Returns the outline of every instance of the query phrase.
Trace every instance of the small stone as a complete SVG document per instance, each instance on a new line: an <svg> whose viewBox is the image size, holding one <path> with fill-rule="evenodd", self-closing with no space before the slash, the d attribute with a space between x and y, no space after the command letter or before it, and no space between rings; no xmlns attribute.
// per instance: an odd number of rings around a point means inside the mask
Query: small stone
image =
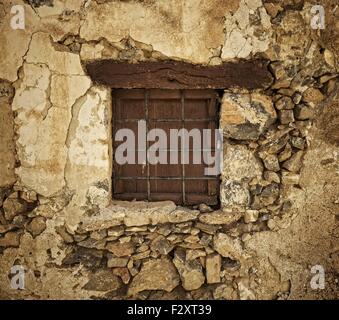
<svg viewBox="0 0 339 320"><path fill-rule="evenodd" d="M237 284L238 288L239 296L240 300L255 300L256 298L256 297L252 290L250 290L247 284L247 279L239 279Z"/></svg>
<svg viewBox="0 0 339 320"><path fill-rule="evenodd" d="M279 117L281 124L288 124L294 122L294 117L293 110L279 110Z"/></svg>
<svg viewBox="0 0 339 320"><path fill-rule="evenodd" d="M336 78L338 76L335 74L327 74L320 77L320 83L323 84L327 82L332 79Z"/></svg>
<svg viewBox="0 0 339 320"><path fill-rule="evenodd" d="M150 250L145 250L147 251L143 251L143 252L132 255L132 259L135 260L141 260L149 257L151 252Z"/></svg>
<svg viewBox="0 0 339 320"><path fill-rule="evenodd" d="M36 201L38 200L36 192L32 191L25 191L20 193L20 197L27 202L31 202L31 203Z"/></svg>
<svg viewBox="0 0 339 320"><path fill-rule="evenodd" d="M299 120L304 120L313 119L314 117L314 109L310 107L303 104L302 104L295 106L294 112L295 118Z"/></svg>
<svg viewBox="0 0 339 320"><path fill-rule="evenodd" d="M133 232L131 233L139 232L143 232L147 231L147 226L137 226L133 227L129 227L125 229L127 230L124 231L129 232Z"/></svg>
<svg viewBox="0 0 339 320"><path fill-rule="evenodd" d="M186 260L195 260L197 258L206 256L206 254L205 250L199 249L189 249L187 250L186 251Z"/></svg>
<svg viewBox="0 0 339 320"><path fill-rule="evenodd" d="M113 236L118 237L124 234L124 227L122 226L118 226L114 227L107 229L107 234L109 237Z"/></svg>
<svg viewBox="0 0 339 320"><path fill-rule="evenodd" d="M0 239L0 247L18 247L20 243L20 237L19 233L13 232L8 232L1 238Z"/></svg>
<svg viewBox="0 0 339 320"><path fill-rule="evenodd" d="M283 162L290 158L292 154L292 148L290 144L288 143L287 143L284 149L278 156L278 158L279 162Z"/></svg>
<svg viewBox="0 0 339 320"><path fill-rule="evenodd" d="M83 288L84 290L97 291L114 291L120 288L121 286L121 282L118 276L114 275L110 269L105 270L101 270L99 269L98 271L94 273L89 275L89 281L87 282Z"/></svg>
<svg viewBox="0 0 339 320"><path fill-rule="evenodd" d="M263 188L263 190L259 197L261 206L262 205L265 206L273 204L277 199L279 196L280 191L279 188L278 184L273 183Z"/></svg>
<svg viewBox="0 0 339 320"><path fill-rule="evenodd" d="M206 257L206 280L208 284L219 283L220 281L221 260L221 256L219 254L215 253L216 254L211 254Z"/></svg>
<svg viewBox="0 0 339 320"><path fill-rule="evenodd" d="M224 224L230 224L237 221L242 217L242 213L240 212L225 212L221 210L219 210L211 213L201 214L199 217L199 221L205 224L217 225Z"/></svg>
<svg viewBox="0 0 339 320"><path fill-rule="evenodd" d="M200 239L198 235L191 235L184 238L184 240L185 242L190 243L196 243L200 241Z"/></svg>
<svg viewBox="0 0 339 320"><path fill-rule="evenodd" d="M248 206L250 201L250 195L248 190L246 186L240 182L234 181L226 181L221 184L221 189L220 195L221 205L223 209L237 210Z"/></svg>
<svg viewBox="0 0 339 320"><path fill-rule="evenodd" d="M291 172L283 171L282 174L282 183L288 185L297 185L299 184L300 176L301 175Z"/></svg>
<svg viewBox="0 0 339 320"><path fill-rule="evenodd" d="M278 110L287 109L292 109L294 108L294 104L291 98L286 96L284 96L275 102L275 106Z"/></svg>
<svg viewBox="0 0 339 320"><path fill-rule="evenodd" d="M75 248L72 252L68 253L64 259L63 258L62 264L65 266L72 266L77 264L79 265L80 264L86 267L91 269L98 268L101 264L102 259L103 257L103 253L101 250L93 249L77 246L75 246Z"/></svg>
<svg viewBox="0 0 339 320"><path fill-rule="evenodd" d="M305 140L303 138L299 137L293 137L292 136L291 141L292 146L298 149L303 150L305 147Z"/></svg>
<svg viewBox="0 0 339 320"><path fill-rule="evenodd" d="M321 102L324 98L324 96L319 89L313 88L308 88L303 94L303 101L307 102L311 104L316 104Z"/></svg>
<svg viewBox="0 0 339 320"><path fill-rule="evenodd" d="M98 230L91 232L90 237L91 238L97 240L101 240L107 237L107 231L105 230Z"/></svg>
<svg viewBox="0 0 339 320"><path fill-rule="evenodd" d="M163 226L158 226L156 230L157 233L164 236L168 236L172 231L172 226L170 225L161 225Z"/></svg>
<svg viewBox="0 0 339 320"><path fill-rule="evenodd" d="M97 240L90 238L88 238L82 241L78 242L78 245L87 248L94 248L99 250L103 250L105 248L106 240Z"/></svg>
<svg viewBox="0 0 339 320"><path fill-rule="evenodd" d="M280 170L280 168L278 158L276 155L272 154L268 154L263 160L265 166L267 170L273 171L275 172Z"/></svg>
<svg viewBox="0 0 339 320"><path fill-rule="evenodd" d="M0 234L6 233L7 232L15 228L15 225L11 224L8 224L4 225L0 224Z"/></svg>
<svg viewBox="0 0 339 320"><path fill-rule="evenodd" d="M136 251L138 253L143 252L149 250L149 246L145 244L143 244L137 248Z"/></svg>
<svg viewBox="0 0 339 320"><path fill-rule="evenodd" d="M298 172L300 169L302 165L303 153L304 155L303 151L299 151L297 152L291 156L292 157L283 163L283 168L284 168L292 172Z"/></svg>
<svg viewBox="0 0 339 320"><path fill-rule="evenodd" d="M201 223L202 222L197 222L196 225L197 229L198 228L205 233L209 234L213 234L221 227L217 225L216 225Z"/></svg>
<svg viewBox="0 0 339 320"><path fill-rule="evenodd" d="M200 229L196 228L192 228L191 231L191 235L198 235L200 233Z"/></svg>
<svg viewBox="0 0 339 320"><path fill-rule="evenodd" d="M36 217L27 225L27 229L32 235L34 237L40 234L46 229L46 225L45 218L41 217Z"/></svg>
<svg viewBox="0 0 339 320"><path fill-rule="evenodd" d="M187 261L185 251L180 249L176 249L174 257L173 262L179 273L182 283L183 288L188 291L195 290L201 287L205 281L205 277L203 273L201 263L197 260L191 260Z"/></svg>
<svg viewBox="0 0 339 320"><path fill-rule="evenodd" d="M237 297L237 292L231 285L221 284L214 289L213 294L213 298L217 300L237 300L238 296Z"/></svg>
<svg viewBox="0 0 339 320"><path fill-rule="evenodd" d="M126 236L124 237L120 237L119 240L120 243L125 243L130 242L132 238L130 237L132 236Z"/></svg>
<svg viewBox="0 0 339 320"><path fill-rule="evenodd" d="M115 256L120 257L129 256L133 254L135 249L134 245L130 242L123 243L117 242L113 243L111 242L106 245L106 249L115 255Z"/></svg>
<svg viewBox="0 0 339 320"><path fill-rule="evenodd" d="M160 235L154 239L151 243L150 247L152 251L156 252L163 255L166 255L173 250L173 245L162 235Z"/></svg>
<svg viewBox="0 0 339 320"><path fill-rule="evenodd" d="M139 273L133 278L128 290L128 296L133 296L139 292L146 290L164 290L168 292L172 291L179 283L179 276L176 269L173 264L169 259L165 258L159 259L152 259L148 261L144 262Z"/></svg>
<svg viewBox="0 0 339 320"><path fill-rule="evenodd" d="M76 234L74 235L74 239L76 242L80 242L84 240L88 237L86 234L82 234L78 235L80 234Z"/></svg>
<svg viewBox="0 0 339 320"><path fill-rule="evenodd" d="M8 197L3 203L3 207L5 219L8 221L12 221L14 217L25 212L27 210L27 206L25 202L21 201L21 200L16 198L12 198Z"/></svg>
<svg viewBox="0 0 339 320"><path fill-rule="evenodd" d="M302 94L298 92L297 92L293 94L292 99L294 104L299 104L302 98Z"/></svg>
<svg viewBox="0 0 339 320"><path fill-rule="evenodd" d="M213 209L207 205L203 203L204 204L200 204L198 208L201 213L208 213L213 211Z"/></svg>
<svg viewBox="0 0 339 320"><path fill-rule="evenodd" d="M122 267L117 267L112 270L113 274L119 277L121 277L120 278L124 284L128 284L130 280L131 277L129 272L128 268Z"/></svg>
<svg viewBox="0 0 339 320"><path fill-rule="evenodd" d="M107 267L111 268L120 267L126 267L126 266L128 262L129 258L122 258L116 257L111 254L108 254Z"/></svg>
<svg viewBox="0 0 339 320"><path fill-rule="evenodd" d="M246 210L244 215L244 219L245 223L252 223L257 221L259 216L259 211L257 210Z"/></svg>
<svg viewBox="0 0 339 320"><path fill-rule="evenodd" d="M218 234L214 236L213 243L213 247L221 256L235 260L241 260L243 255L244 256L242 247L240 242L239 239L234 239L229 236L226 234L222 233L218 233Z"/></svg>
<svg viewBox="0 0 339 320"><path fill-rule="evenodd" d="M73 236L67 232L66 228L63 226L57 226L55 229L56 231L66 243L70 243L74 242Z"/></svg>
<svg viewBox="0 0 339 320"><path fill-rule="evenodd" d="M275 172L271 171L265 171L263 176L265 180L266 180L270 183L274 182L276 183L280 183L280 179L279 175Z"/></svg>

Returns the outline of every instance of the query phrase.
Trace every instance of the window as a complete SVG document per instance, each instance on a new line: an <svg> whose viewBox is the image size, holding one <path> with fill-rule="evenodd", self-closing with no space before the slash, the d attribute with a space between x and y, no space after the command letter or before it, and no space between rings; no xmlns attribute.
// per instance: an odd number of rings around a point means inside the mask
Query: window
<svg viewBox="0 0 339 320"><path fill-rule="evenodd" d="M186 129L190 133L192 129L196 129L200 132L202 140L204 135L203 129L218 129L218 114L217 110L218 94L215 90L173 90L151 89L118 89L113 91L113 177L113 195L114 199L131 200L146 200L150 201L171 200L180 205L193 205L203 203L214 205L218 204L219 190L219 176L205 175L205 170L207 166L204 161L193 161L195 156L199 154L203 160L204 153L211 152L212 156L215 149L215 138L213 133L211 143L208 149L194 143L194 138L190 137L188 146L179 139L177 145L172 140L171 129ZM148 135L152 129L162 129L166 134L166 143L155 154L162 159L161 163L154 164L144 157L146 148L149 152L155 141L147 141L143 144L141 135L142 123ZM134 144L128 146L134 150L125 151L134 153L134 161L122 164L117 159L116 152L125 140L117 141L117 132L121 129L127 129L135 135ZM178 155L178 162L174 163L175 155Z"/></svg>

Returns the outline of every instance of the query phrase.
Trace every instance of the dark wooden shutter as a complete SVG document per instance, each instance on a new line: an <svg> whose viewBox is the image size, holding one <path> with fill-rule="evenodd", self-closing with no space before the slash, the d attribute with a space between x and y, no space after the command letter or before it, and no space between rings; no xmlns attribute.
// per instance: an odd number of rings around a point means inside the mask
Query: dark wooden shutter
<svg viewBox="0 0 339 320"><path fill-rule="evenodd" d="M113 90L113 155L117 146L121 143L114 141L115 133L122 128L130 128L137 135L138 120L146 120L148 131L154 128L162 128L168 135L168 148L170 147L169 140L169 130L185 128L189 130L196 128L200 130L207 128L214 129L218 127L218 119L217 108L218 96L215 90L169 90L153 89L149 90L137 89ZM158 201L163 200L171 200L180 205L192 205L202 203L213 205L218 204L219 186L219 176L204 176L205 164L192 164L193 148L190 140L190 159L189 164L161 164L153 165L148 163L144 164L129 164L119 165L114 160L113 175L113 197L117 199ZM167 153L169 158L170 150L162 150ZM148 147L154 143L150 142Z"/></svg>

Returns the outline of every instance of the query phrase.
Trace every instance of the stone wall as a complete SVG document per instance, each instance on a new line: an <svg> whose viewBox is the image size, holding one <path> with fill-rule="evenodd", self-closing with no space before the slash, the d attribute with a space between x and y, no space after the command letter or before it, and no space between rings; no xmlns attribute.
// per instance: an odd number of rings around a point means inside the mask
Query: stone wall
<svg viewBox="0 0 339 320"><path fill-rule="evenodd" d="M325 30L317 31L310 27L312 2L294 0L176 1L170 4L166 1L18 1L25 9L25 30L14 30L10 27L11 1L1 1L0 102L0 298L61 299L69 298L142 299L260 299L335 298L338 291L337 273L339 268L337 199L338 93L337 79L338 63L338 31L336 19L335 1L324 1L327 22ZM110 89L94 83L85 72L86 63L106 58L126 62L177 60L208 65L254 58L267 60L274 80L270 87L260 90L247 91L240 88L225 88L221 103L220 125L224 133L224 164L220 193L221 209L216 211L203 204L192 208L177 207L170 201L155 203L113 201L111 192L112 158ZM313 291L309 284L312 265L323 265L326 271L326 286L324 290ZM25 290L13 290L10 285L10 268L19 264L26 268Z"/></svg>

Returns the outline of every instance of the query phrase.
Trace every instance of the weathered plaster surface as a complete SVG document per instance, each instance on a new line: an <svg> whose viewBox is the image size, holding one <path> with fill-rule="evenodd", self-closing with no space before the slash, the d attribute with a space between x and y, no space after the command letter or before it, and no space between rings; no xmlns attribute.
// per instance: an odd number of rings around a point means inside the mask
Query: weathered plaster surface
<svg viewBox="0 0 339 320"><path fill-rule="evenodd" d="M338 123L337 50L335 1L325 1L328 28L321 32L310 30L310 3L301 1L198 1L70 1L53 0L53 7L43 6L36 8L19 1L25 8L26 30L12 30L9 25L11 1L5 0L0 5L0 78L4 80L0 91L0 174L0 298L11 298L124 298L131 296L139 298L252 299L335 298L338 292L338 224L337 169ZM95 85L84 72L83 65L88 60L107 58L134 63L145 60L179 59L201 64L218 64L225 60L255 57L266 57L276 82L264 92L225 91L222 105L220 123L225 135L225 163L222 175L221 209L213 212L204 206L192 210L175 206L172 202L153 203L111 201L111 104L110 89ZM15 263L26 267L26 290L12 291L8 271ZM316 264L324 265L326 272L326 289L320 292L310 289L310 267Z"/></svg>

